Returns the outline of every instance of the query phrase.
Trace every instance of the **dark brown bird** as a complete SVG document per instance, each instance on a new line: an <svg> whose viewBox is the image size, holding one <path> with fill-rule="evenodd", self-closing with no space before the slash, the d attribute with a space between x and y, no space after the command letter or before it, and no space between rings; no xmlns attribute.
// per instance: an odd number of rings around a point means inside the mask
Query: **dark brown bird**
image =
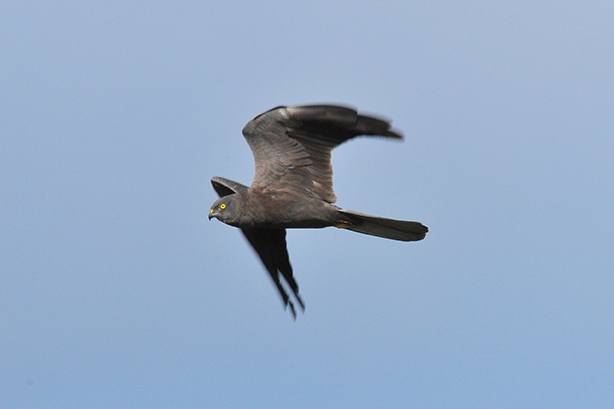
<svg viewBox="0 0 614 409"><path fill-rule="evenodd" d="M360 135L378 136L402 139L402 134L391 129L389 121L358 114L354 108L330 105L306 105L289 107L282 106L266 111L247 123L243 130L243 134L254 155L256 171L251 187L220 177L213 177L211 183L220 197L212 206L208 217L217 219L227 224L240 228L261 259L281 295L285 306L290 306L292 314L296 317L294 305L281 282L280 274L284 279L303 310L304 306L289 260L285 239L287 228L320 228L333 226L380 237L403 241L422 241L429 229L419 222L395 220L367 215L342 209L334 205L336 198L333 188L333 170L330 162L332 149L346 141Z"/></svg>

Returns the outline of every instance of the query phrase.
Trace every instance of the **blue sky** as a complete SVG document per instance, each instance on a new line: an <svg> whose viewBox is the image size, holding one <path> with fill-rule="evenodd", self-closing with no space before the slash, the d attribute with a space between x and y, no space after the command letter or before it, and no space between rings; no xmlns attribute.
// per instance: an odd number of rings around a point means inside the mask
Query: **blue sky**
<svg viewBox="0 0 614 409"><path fill-rule="evenodd" d="M0 406L20 408L476 408L611 408L614 404L614 254L614 139L614 5L610 2L366 2L319 2L84 2L4 2L0 7L0 218ZM335 101L388 117L406 135L403 143L361 137L332 152L338 205L365 213L424 222L432 230L422 243L401 243L334 229L289 231L287 246L307 309L293 322L260 264L238 230L206 218L216 196L208 181L214 174L250 184L254 159L240 132L246 121L273 106Z"/></svg>

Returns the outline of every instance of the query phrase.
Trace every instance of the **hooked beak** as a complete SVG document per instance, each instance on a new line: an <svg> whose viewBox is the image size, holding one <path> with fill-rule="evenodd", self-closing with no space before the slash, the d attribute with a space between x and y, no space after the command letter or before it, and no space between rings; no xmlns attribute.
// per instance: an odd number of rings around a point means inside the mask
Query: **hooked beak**
<svg viewBox="0 0 614 409"><path fill-rule="evenodd" d="M210 220L218 215L217 214L214 210L215 209L211 209L209 215L208 214L208 219Z"/></svg>

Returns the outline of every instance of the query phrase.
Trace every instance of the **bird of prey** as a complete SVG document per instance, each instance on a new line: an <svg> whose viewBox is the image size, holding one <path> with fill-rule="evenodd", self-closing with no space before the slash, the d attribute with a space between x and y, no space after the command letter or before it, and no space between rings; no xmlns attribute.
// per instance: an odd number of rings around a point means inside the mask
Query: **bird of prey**
<svg viewBox="0 0 614 409"><path fill-rule="evenodd" d="M214 177L210 180L220 198L212 204L208 218L216 218L222 222L241 229L248 241L258 254L277 288L285 306L289 307L295 319L296 315L294 304L281 281L281 276L304 312L304 307L289 259L286 243L286 228L320 228L332 226L370 235L401 241L422 241L429 229L419 222L396 220L373 216L343 209L334 205L336 198L333 188L333 171L330 160L332 150L342 143L357 136L363 135L402 139L402 134L392 129L389 122L375 117L358 114L356 110L345 106L329 105L304 105L289 107L281 106L262 113L247 123L242 132L253 153L255 161L255 174L251 187L220 177Z"/></svg>

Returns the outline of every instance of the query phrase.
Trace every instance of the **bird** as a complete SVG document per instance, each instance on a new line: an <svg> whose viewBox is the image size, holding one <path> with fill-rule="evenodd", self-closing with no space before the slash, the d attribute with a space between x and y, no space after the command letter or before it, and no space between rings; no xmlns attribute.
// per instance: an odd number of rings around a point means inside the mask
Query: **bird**
<svg viewBox="0 0 614 409"><path fill-rule="evenodd" d="M216 176L211 179L212 186L220 197L211 206L208 219L215 218L228 225L239 228L260 258L281 297L284 307L288 307L296 320L295 302L305 311L305 304L299 293L299 288L294 276L287 249L286 228L322 228L332 226L361 233L399 241L418 241L423 239L429 228L419 222L389 219L343 209L334 204L337 198L333 189L333 169L331 163L331 151L340 144L358 136L376 136L401 140L404 134L393 129L389 121L373 116L360 114L352 106L317 104L314 105L278 106L257 116L246 124L242 133L253 154L255 163L255 174L250 187L231 180ZM282 279L291 291L286 291Z"/></svg>

